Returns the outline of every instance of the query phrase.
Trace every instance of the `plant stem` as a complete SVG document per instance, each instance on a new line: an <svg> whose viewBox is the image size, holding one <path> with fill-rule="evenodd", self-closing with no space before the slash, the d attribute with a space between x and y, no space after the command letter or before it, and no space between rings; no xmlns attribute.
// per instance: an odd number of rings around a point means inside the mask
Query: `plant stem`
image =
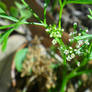
<svg viewBox="0 0 92 92"><path fill-rule="evenodd" d="M61 45L65 51L66 47L63 41L61 40L63 39L56 38L57 41L61 48ZM62 56L62 52L64 51L60 51L61 53L61 55L64 61L63 60L64 63L62 64L66 65L66 55L63 54Z"/></svg>
<svg viewBox="0 0 92 92"><path fill-rule="evenodd" d="M61 87L60 92L65 92L68 80L68 78L66 77L64 78L63 79Z"/></svg>
<svg viewBox="0 0 92 92"><path fill-rule="evenodd" d="M68 80L68 77L66 76L67 74L67 68L66 63L63 67L64 71L63 72L63 78L60 90L60 92L65 92Z"/></svg>
<svg viewBox="0 0 92 92"><path fill-rule="evenodd" d="M25 22L22 24L29 24L36 25L40 26L47 27L47 25L43 23L39 23L33 22Z"/></svg>
<svg viewBox="0 0 92 92"><path fill-rule="evenodd" d="M44 24L46 24L46 11L47 5L45 1L44 8Z"/></svg>
<svg viewBox="0 0 92 92"><path fill-rule="evenodd" d="M63 4L61 0L59 0L60 7L59 18L59 28L61 28L61 21L63 8Z"/></svg>

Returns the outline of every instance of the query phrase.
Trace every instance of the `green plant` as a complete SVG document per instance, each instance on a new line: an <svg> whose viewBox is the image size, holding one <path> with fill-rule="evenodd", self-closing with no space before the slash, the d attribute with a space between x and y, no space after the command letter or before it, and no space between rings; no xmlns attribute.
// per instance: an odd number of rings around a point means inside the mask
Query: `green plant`
<svg viewBox="0 0 92 92"><path fill-rule="evenodd" d="M59 45L58 48L60 52L61 56L63 60L63 63L60 64L62 64L64 69L63 74L63 78L60 89L60 92L65 92L67 84L69 80L76 76L78 76L84 73L88 73L92 72L92 69L88 69L87 66L89 61L92 60L92 42L91 44L92 39L92 35L87 33L88 31L88 29L82 30L84 29L80 29L79 33L78 31L77 33L77 23L74 23L73 27L74 29L74 31L69 34L70 38L69 40L69 44L68 45L64 44L63 40L61 39L64 32L64 29L63 29L61 24L62 20L61 21L63 8L66 4L72 4L70 3L77 4L92 4L92 0L59 0L60 8L59 19L58 26L55 25L57 24L49 25L47 24L46 19L46 9L50 1L51 0L45 0L44 7L44 20L41 20L37 14L32 10L24 0L21 0L23 4L28 11L31 11L32 15L39 20L39 23L32 23L25 21L30 17L25 18L25 16L18 19L14 17L10 16L7 15L4 10L0 8L0 17L3 18L10 20L14 22L14 24L7 25L3 26L0 26L0 29L10 28L9 30L5 32L0 35L0 43L2 43L2 47L4 51L5 50L7 42L7 39L11 32L17 28L22 24L31 24L44 26L46 29L46 31L50 36L53 39L52 42L53 45L57 44ZM73 65L68 64L71 68L70 72L68 69L68 65L67 61L75 62L73 64ZM87 16L91 19L92 19L92 12L89 8L90 13L91 14ZM51 89L48 91L52 92L53 91L58 92L56 91ZM81 56L81 60L79 59Z"/></svg>

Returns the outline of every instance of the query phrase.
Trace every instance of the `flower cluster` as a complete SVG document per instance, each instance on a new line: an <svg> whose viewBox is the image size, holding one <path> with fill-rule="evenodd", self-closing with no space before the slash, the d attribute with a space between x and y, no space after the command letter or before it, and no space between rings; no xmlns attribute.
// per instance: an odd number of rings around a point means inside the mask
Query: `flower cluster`
<svg viewBox="0 0 92 92"><path fill-rule="evenodd" d="M62 51L60 52L66 55L66 59L67 61L71 61L73 59L77 56L82 56L86 53L88 53L88 49L87 51L89 44L90 46L89 40L87 39L79 39L77 40L74 38L79 37L79 38L87 34L88 33L88 29L84 30L83 30L80 28L79 32L77 29L77 25L78 27L77 23L74 23L73 27L74 29L74 31L69 33L70 39L69 40L70 44L67 45L69 46L64 45L60 45L60 46L59 50ZM47 30L45 31L49 33L51 38L53 38L52 43L53 45L57 44L57 38L61 39L64 29L60 29L55 26L56 25L52 26L51 25L46 29ZM74 43L74 47L73 45Z"/></svg>
<svg viewBox="0 0 92 92"><path fill-rule="evenodd" d="M51 24L45 31L49 33L51 38L53 38L52 43L54 46L57 42L58 41L54 38L61 38L62 37L62 33L64 30L65 29L61 29L57 27L56 26L56 25L51 26Z"/></svg>
<svg viewBox="0 0 92 92"><path fill-rule="evenodd" d="M69 47L68 49L64 51L64 53L66 56L66 60L68 61L72 61L71 60L76 57L75 56L74 49L72 47Z"/></svg>
<svg viewBox="0 0 92 92"><path fill-rule="evenodd" d="M87 48L90 44L88 39L82 39L75 41L75 39L74 38L78 36L85 36L83 35L88 33L88 29L84 30L81 30L80 28L80 32L77 32L76 27L77 29L77 23L74 23L74 30L75 28L74 32L70 32L69 36L70 36L69 42L71 43L75 43L75 45L72 49L72 47L67 48L67 50L64 50L64 53L66 56L67 61L71 61L74 57L75 58L76 55L80 56L84 55L85 51L87 54L88 50L87 49L89 48ZM72 44L69 45L72 46Z"/></svg>
<svg viewBox="0 0 92 92"><path fill-rule="evenodd" d="M79 40L76 44L76 46L74 48L70 47L65 50L64 49L64 53L66 56L66 60L69 61L70 61L76 57L74 56L80 56L84 55L85 51L87 53L88 52L87 48L88 50L87 46L89 45L89 41L87 40L83 41L85 40Z"/></svg>

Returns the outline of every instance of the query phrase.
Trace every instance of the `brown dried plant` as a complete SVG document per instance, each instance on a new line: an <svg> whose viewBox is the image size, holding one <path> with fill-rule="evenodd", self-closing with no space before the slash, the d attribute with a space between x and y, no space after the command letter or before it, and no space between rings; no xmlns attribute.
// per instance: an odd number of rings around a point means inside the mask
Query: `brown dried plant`
<svg viewBox="0 0 92 92"><path fill-rule="evenodd" d="M49 88L54 87L55 87L55 82L57 78L56 79L56 75L53 69L52 67L51 69L51 65L54 64L56 64L56 60L53 58L47 55L49 54L45 53L46 52L43 46L41 45L40 40L37 39L40 39L36 36L31 42L32 45L27 48L29 49L23 64L23 68L22 70L21 77L30 76L31 83L35 81L33 80L35 80L39 81L40 79L43 80L41 79L45 80L44 85L45 83L45 87L49 89Z"/></svg>

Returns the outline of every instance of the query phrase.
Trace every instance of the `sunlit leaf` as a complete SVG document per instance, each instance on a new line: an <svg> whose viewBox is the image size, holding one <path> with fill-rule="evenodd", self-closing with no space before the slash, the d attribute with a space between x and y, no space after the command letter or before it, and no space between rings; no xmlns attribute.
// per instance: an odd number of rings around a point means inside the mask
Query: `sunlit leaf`
<svg viewBox="0 0 92 92"><path fill-rule="evenodd" d="M92 20L92 16L90 15L88 15L88 18Z"/></svg>
<svg viewBox="0 0 92 92"><path fill-rule="evenodd" d="M89 7L88 11L89 10L90 15L88 15L88 18L92 20L92 11Z"/></svg>

